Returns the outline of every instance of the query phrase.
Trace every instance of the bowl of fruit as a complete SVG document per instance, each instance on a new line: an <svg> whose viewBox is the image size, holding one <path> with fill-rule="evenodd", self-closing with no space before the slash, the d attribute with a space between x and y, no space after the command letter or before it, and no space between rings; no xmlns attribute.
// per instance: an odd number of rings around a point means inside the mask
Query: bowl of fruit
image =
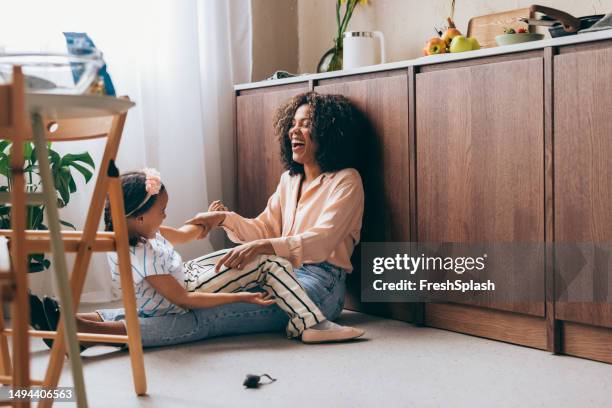
<svg viewBox="0 0 612 408"><path fill-rule="evenodd" d="M456 27L452 19L450 17L447 19L448 23L448 27L445 31L436 29L439 35L430 39L423 49L423 55L425 56L449 53L455 53L476 50L480 49L480 45L476 38L463 36L461 32Z"/></svg>
<svg viewBox="0 0 612 408"><path fill-rule="evenodd" d="M544 35L539 33L532 33L528 32L526 28L520 28L515 29L513 28L505 28L504 31L505 34L496 36L495 39L497 44L501 46L521 43L540 40L544 38Z"/></svg>

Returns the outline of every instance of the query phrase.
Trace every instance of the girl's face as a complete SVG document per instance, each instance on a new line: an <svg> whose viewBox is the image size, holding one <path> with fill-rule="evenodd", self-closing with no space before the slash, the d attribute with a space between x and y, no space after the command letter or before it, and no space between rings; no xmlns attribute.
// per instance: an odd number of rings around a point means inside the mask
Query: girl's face
<svg viewBox="0 0 612 408"><path fill-rule="evenodd" d="M310 105L301 105L296 111L292 123L292 127L289 129L288 136L291 142L292 152L292 158L294 161L303 165L309 165L317 163L315 157L318 145L311 139Z"/></svg>
<svg viewBox="0 0 612 408"><path fill-rule="evenodd" d="M166 217L166 213L165 212L169 197L165 188L160 193L152 207L144 213L134 217L130 217L127 219L127 223L130 236L140 236L149 239L154 238L156 233Z"/></svg>

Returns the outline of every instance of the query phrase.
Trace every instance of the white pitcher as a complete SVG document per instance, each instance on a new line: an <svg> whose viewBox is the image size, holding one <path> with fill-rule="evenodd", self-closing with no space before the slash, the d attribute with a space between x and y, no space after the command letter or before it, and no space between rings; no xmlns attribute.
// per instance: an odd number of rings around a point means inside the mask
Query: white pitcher
<svg viewBox="0 0 612 408"><path fill-rule="evenodd" d="M384 37L382 32L378 31L348 31L343 34L343 69L348 69L371 65L374 65L386 62Z"/></svg>

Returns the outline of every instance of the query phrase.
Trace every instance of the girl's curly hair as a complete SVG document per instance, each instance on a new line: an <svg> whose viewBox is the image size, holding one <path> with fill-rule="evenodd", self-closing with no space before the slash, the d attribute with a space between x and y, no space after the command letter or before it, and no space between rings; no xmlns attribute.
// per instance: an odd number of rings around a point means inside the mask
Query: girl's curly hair
<svg viewBox="0 0 612 408"><path fill-rule="evenodd" d="M147 195L146 186L146 174L142 171L132 171L121 174L120 178L122 187L124 202L124 210L127 215L141 204ZM129 217L137 217L147 212L152 207L159 197L159 193L149 198L143 206L137 210ZM110 200L107 198L104 209L104 215L105 231L113 231L112 216L110 206ZM134 247L139 241L141 237L135 236L129 236L129 244ZM160 193L166 189L162 183Z"/></svg>
<svg viewBox="0 0 612 408"><path fill-rule="evenodd" d="M291 141L288 136L297 109L303 105L308 105L310 109L311 137L318 146L315 157L320 167L322 172L330 172L357 166L357 157L359 153L359 135L357 113L354 107L347 98L341 95L325 95L314 92L306 92L295 96L277 110L274 121L275 132L279 140L281 148L281 157L284 165L291 175L304 174L303 165L292 160L292 154Z"/></svg>

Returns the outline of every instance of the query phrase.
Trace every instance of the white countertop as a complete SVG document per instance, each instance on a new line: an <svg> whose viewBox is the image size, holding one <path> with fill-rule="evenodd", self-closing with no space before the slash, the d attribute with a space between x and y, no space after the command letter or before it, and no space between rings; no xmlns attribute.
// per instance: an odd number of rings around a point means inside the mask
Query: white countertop
<svg viewBox="0 0 612 408"><path fill-rule="evenodd" d="M589 42L608 39L612 39L612 29L555 38L550 38L541 40L505 46L501 46L477 50L458 53L448 53L389 63L370 66L347 70L343 70L317 74L307 74L284 79L262 81L235 85L234 87L235 91L257 88L297 83L349 75L360 74L405 68L411 66L420 66L474 58L486 57L559 46Z"/></svg>

